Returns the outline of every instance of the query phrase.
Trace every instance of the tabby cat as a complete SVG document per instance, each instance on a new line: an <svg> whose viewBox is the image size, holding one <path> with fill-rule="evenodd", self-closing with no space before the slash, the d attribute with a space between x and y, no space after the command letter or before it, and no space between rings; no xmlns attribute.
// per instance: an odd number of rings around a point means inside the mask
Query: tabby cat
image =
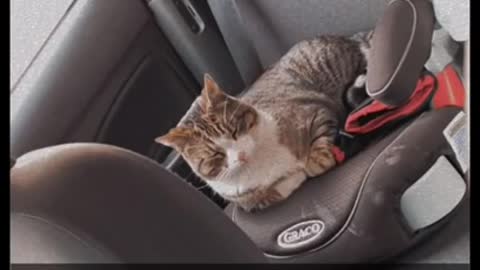
<svg viewBox="0 0 480 270"><path fill-rule="evenodd" d="M195 173L209 185L213 190L227 200L236 203L246 211L262 209L285 199L308 178L322 174L336 165L332 149L335 136L346 115L347 107L343 101L346 90L353 87L361 88L364 81L366 69L367 36L352 38L330 35L326 35L311 40L303 41L295 45L275 64L253 83L242 97L234 97L226 94L210 75L206 74L204 78L204 89L182 121L165 135L157 138L156 142L172 147L180 153Z"/></svg>

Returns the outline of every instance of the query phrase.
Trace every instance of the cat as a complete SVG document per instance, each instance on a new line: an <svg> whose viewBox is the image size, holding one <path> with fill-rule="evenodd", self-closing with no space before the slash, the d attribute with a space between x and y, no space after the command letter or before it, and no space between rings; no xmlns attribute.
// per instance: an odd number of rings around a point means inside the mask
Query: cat
<svg viewBox="0 0 480 270"><path fill-rule="evenodd" d="M246 211L261 210L284 200L307 179L324 173L336 165L336 161L332 152L332 148L336 134L346 116L348 107L343 100L347 90L360 89L364 86L367 62L368 44L367 36L349 38L335 35L325 35L309 40L301 41L295 45L275 64L268 69L239 97L227 95L209 74L204 75L204 87L189 111L175 128L171 129L168 133L155 139L159 143L173 148L179 152L195 173L223 198L238 205Z"/></svg>

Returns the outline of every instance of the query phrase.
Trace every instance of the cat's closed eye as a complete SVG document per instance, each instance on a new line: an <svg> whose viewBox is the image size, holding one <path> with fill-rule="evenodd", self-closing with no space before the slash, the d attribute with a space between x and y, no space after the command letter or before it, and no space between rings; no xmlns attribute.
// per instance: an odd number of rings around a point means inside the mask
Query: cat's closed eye
<svg viewBox="0 0 480 270"><path fill-rule="evenodd" d="M205 176L210 177L215 177L220 173L223 168L225 163L224 162L225 156L222 152L217 152L212 155L212 156L205 158L203 158L199 161L198 166L198 171Z"/></svg>
<svg viewBox="0 0 480 270"><path fill-rule="evenodd" d="M212 156L212 158L224 158L225 156L223 153L219 152L215 152Z"/></svg>

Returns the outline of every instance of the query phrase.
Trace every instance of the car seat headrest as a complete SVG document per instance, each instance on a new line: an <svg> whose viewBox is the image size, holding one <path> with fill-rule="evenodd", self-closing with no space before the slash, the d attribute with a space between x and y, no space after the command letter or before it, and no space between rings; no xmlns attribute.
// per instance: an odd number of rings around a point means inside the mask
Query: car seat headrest
<svg viewBox="0 0 480 270"><path fill-rule="evenodd" d="M430 56L435 18L432 5L429 0L395 0L390 2L376 26L372 39L371 49L368 56L368 66L366 88L369 96L382 102L388 105L397 106L406 102L413 92L424 65Z"/></svg>

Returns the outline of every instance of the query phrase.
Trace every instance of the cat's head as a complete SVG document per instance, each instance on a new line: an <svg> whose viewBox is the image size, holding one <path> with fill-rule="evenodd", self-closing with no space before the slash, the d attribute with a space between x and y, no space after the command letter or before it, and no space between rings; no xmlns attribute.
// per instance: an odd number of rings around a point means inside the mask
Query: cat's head
<svg viewBox="0 0 480 270"><path fill-rule="evenodd" d="M239 173L252 161L258 134L258 128L260 120L259 114L254 108L227 94L222 90L212 77L206 74L204 78L204 86L200 97L196 99L195 109L189 111L189 116L176 127L172 129L166 134L155 139L159 143L173 148L180 153L194 171L203 179L211 181L222 180L228 175Z"/></svg>

